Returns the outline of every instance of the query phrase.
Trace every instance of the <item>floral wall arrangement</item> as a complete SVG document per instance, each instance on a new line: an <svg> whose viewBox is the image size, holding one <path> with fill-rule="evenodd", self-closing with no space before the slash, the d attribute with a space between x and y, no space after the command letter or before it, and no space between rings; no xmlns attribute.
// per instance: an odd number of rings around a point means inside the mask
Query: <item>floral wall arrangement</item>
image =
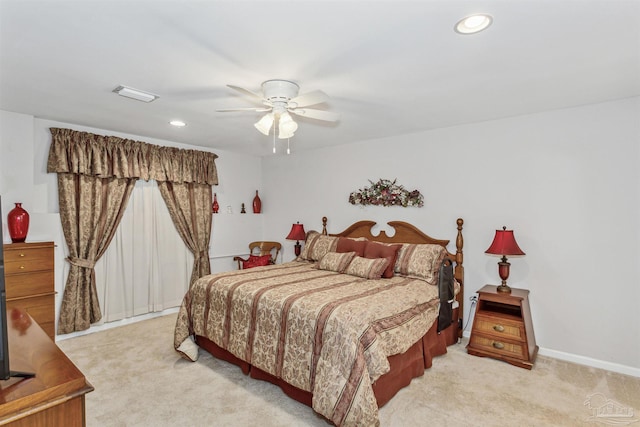
<svg viewBox="0 0 640 427"><path fill-rule="evenodd" d="M349 194L349 203L356 205L361 205L396 206L409 207L413 206L421 208L424 204L424 197L418 190L408 191L403 186L396 183L397 179L392 180L384 179L380 179L375 183L370 180L371 186L363 188Z"/></svg>

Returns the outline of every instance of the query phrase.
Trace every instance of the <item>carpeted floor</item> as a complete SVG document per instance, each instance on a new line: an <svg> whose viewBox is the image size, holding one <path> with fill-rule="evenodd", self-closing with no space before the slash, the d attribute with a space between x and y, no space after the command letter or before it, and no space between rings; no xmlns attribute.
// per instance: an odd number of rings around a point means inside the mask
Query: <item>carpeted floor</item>
<svg viewBox="0 0 640 427"><path fill-rule="evenodd" d="M249 378L233 365L217 360L201 350L199 360L194 363L181 359L173 349L173 331L176 315L169 315L62 341L57 344L82 371L96 389L86 396L87 427L110 426L290 426L329 426L327 422L309 408L290 399L276 386ZM433 366L423 377L415 379L380 410L381 426L593 426L633 424L640 426L640 378L632 377L539 356L531 371L490 359L471 356L466 353L465 342L449 347L448 353L435 359ZM608 401L625 411L627 415L616 419L609 417L592 418L595 409ZM591 406L584 404L590 398Z"/></svg>

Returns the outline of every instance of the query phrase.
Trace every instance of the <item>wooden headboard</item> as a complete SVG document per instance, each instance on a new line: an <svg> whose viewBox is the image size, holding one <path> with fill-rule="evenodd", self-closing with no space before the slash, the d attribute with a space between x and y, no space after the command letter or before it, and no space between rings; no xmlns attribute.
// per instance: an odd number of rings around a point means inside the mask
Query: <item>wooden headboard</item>
<svg viewBox="0 0 640 427"><path fill-rule="evenodd" d="M322 234L332 236L358 238L363 237L369 240L385 243L435 244L443 246L447 252L447 258L450 259L454 266L454 276L461 286L461 289L456 298L459 305L460 318L462 319L464 294L463 239L462 230L464 222L462 218L456 219L457 229L457 233L455 241L456 248L455 253L449 251L447 246L451 241L432 238L411 224L401 221L393 221L386 223L395 230L394 236L388 236L383 229L378 235L373 235L371 230L378 223L368 220L358 221L339 233L333 233L329 234L327 231L327 217L323 217L322 220L323 227Z"/></svg>

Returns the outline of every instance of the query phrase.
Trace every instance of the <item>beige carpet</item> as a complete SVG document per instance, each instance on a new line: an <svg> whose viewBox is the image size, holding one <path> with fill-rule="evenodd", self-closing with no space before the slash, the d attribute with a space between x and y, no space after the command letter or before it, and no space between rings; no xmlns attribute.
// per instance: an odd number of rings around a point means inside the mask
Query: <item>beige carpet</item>
<svg viewBox="0 0 640 427"><path fill-rule="evenodd" d="M88 427L109 426L325 426L330 425L307 407L288 398L276 386L246 377L237 367L215 359L201 349L199 361L194 363L181 359L172 347L175 315L170 315L58 342L59 346L83 372L96 389L86 396L87 423ZM614 421L612 417L590 420L595 406L599 406L610 400L624 410L635 413L617 420L640 426L640 379L538 356L534 369L530 371L490 359L467 355L464 343L449 347L449 353L435 359L433 367L400 392L380 410L381 426L601 426ZM591 397L592 407L585 406L585 401Z"/></svg>

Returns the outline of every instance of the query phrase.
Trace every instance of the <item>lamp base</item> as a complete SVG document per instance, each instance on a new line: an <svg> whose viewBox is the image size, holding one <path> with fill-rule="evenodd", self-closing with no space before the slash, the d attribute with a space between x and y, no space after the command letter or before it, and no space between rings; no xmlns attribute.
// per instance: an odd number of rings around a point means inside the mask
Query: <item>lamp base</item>
<svg viewBox="0 0 640 427"><path fill-rule="evenodd" d="M503 282L501 285L497 286L496 291L500 293L511 293L512 289L505 283Z"/></svg>

